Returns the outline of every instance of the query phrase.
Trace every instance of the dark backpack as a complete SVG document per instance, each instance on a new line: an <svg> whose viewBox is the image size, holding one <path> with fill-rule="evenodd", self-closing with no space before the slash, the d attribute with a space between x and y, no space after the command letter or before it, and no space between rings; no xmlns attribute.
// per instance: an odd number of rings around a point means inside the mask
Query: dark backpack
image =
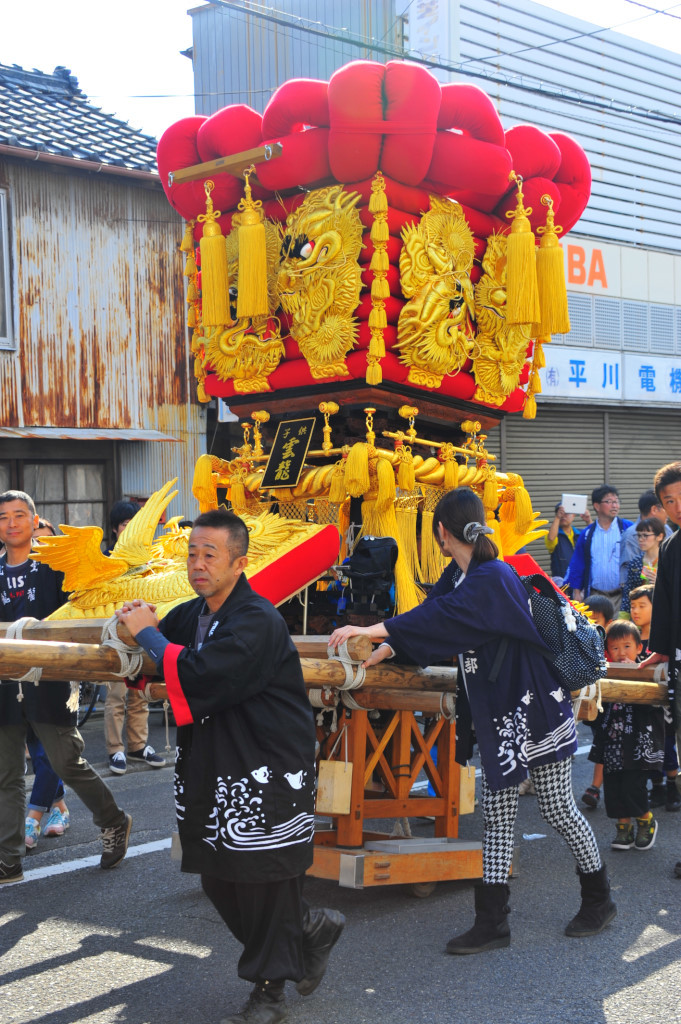
<svg viewBox="0 0 681 1024"><path fill-rule="evenodd" d="M595 683L607 673L603 631L593 624L564 597L543 574L524 576L517 574L528 594L531 612L539 634L552 653L540 652L553 666L567 692L577 690ZM508 645L508 640L502 637L489 680L495 682Z"/></svg>
<svg viewBox="0 0 681 1024"><path fill-rule="evenodd" d="M382 538L362 535L342 569L350 581L350 599L356 611L383 611L392 604L391 590L394 584L394 568L398 553L398 545L393 537Z"/></svg>

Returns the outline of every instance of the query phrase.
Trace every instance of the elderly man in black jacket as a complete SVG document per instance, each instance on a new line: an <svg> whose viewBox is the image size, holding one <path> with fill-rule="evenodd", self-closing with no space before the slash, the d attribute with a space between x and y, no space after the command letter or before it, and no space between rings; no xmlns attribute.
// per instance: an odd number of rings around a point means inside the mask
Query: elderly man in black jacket
<svg viewBox="0 0 681 1024"><path fill-rule="evenodd" d="M83 740L75 725L75 716L67 707L70 691L69 682L4 682L0 683L0 885L23 880L22 858L25 853L24 825L25 813L25 745L27 728L29 724L43 745L53 769L76 793L92 813L94 823L101 829L104 848L100 863L101 868L114 868L126 855L132 819L118 807L112 793L83 757ZM23 617L44 618L65 602L61 574L32 560L30 556L33 532L38 520L32 498L22 491L7 491L0 494L0 542L5 544L6 554L0 558L0 621L14 622Z"/></svg>
<svg viewBox="0 0 681 1024"><path fill-rule="evenodd" d="M344 917L334 910L310 910L302 899L303 875L312 862L314 821L314 719L304 685L299 657L281 616L271 603L252 590L243 573L247 563L248 531L243 521L230 512L220 509L202 514L195 520L188 544L188 579L199 597L173 608L159 624L152 607L136 600L117 613L164 674L170 700L178 726L175 795L184 871L200 874L203 889L243 948L238 967L239 976L255 984L247 1004L222 1024L275 1024L285 1018L284 986L291 979L301 994L309 995L321 981L332 947L342 932Z"/></svg>

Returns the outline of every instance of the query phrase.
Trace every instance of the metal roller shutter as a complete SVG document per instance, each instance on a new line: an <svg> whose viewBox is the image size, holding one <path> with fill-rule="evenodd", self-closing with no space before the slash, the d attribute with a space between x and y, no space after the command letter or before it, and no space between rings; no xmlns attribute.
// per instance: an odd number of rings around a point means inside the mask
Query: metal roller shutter
<svg viewBox="0 0 681 1024"><path fill-rule="evenodd" d="M574 406L560 406L539 404L536 420L525 420L518 416L505 420L505 453L503 471L520 473L530 494L534 509L550 522L556 504L564 492L591 494L591 489L604 481L605 454L604 449L604 413L599 410ZM530 545L529 551L545 570L549 570L549 557L543 539Z"/></svg>
<svg viewBox="0 0 681 1024"><path fill-rule="evenodd" d="M655 473L662 466L673 461L681 460L681 413L664 410L650 412L630 410L613 410L608 412L608 430L609 482L618 488L621 500L622 515L635 521L638 517L638 500L641 494L652 487Z"/></svg>

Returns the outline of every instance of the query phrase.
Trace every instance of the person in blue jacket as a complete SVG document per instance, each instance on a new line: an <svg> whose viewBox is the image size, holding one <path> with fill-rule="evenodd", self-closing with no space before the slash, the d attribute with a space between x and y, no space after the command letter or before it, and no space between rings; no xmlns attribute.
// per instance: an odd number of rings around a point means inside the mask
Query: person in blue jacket
<svg viewBox="0 0 681 1024"><path fill-rule="evenodd" d="M331 647L359 634L381 642L364 665L374 665L394 654L424 666L458 656L459 680L456 702L456 761L465 765L472 752L474 729L482 762L482 804L484 824L482 885L476 887L474 927L449 941L446 952L465 955L510 945L510 929L507 921L509 890L507 883L512 859L519 784L529 775L534 783L542 816L567 842L577 863L582 895L581 908L565 929L566 936L579 937L599 933L615 916L608 878L591 828L575 804L571 782L571 756L578 747L570 699L547 657L549 650L535 627L524 585L512 568L498 559L498 549L490 538L482 502L468 487L447 492L434 511L433 531L443 553L453 559L423 604L406 613L371 626L344 626L330 636ZM490 678L502 637L507 640L507 652L493 684Z"/></svg>
<svg viewBox="0 0 681 1024"><path fill-rule="evenodd" d="M619 613L622 596L622 588L620 580L620 560L622 536L633 522L618 516L620 504L617 488L605 484L592 490L591 500L596 516L596 521L587 526L578 537L564 582L572 591L574 600L582 600L592 594L600 594L608 598L613 604L615 613Z"/></svg>

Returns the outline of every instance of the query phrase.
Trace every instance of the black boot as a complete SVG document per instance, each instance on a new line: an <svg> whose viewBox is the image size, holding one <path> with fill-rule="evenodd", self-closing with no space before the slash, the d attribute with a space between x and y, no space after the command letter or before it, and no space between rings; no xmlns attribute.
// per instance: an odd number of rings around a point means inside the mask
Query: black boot
<svg viewBox="0 0 681 1024"><path fill-rule="evenodd" d="M466 955L509 946L510 942L510 929L507 919L509 911L508 902L510 891L508 885L499 883L491 884L482 884L475 887L475 923L469 931L450 940L446 948L447 953L454 955Z"/></svg>
<svg viewBox="0 0 681 1024"><path fill-rule="evenodd" d="M676 781L676 777L668 778L666 784L666 800L665 809L669 812L678 812L681 808L681 796L677 788Z"/></svg>
<svg viewBox="0 0 681 1024"><path fill-rule="evenodd" d="M565 934L570 937L583 937L597 934L601 931L613 920L617 913L616 906L610 897L610 886L605 864L599 871L588 873L577 872L580 879L582 901L579 911L566 927Z"/></svg>
<svg viewBox="0 0 681 1024"><path fill-rule="evenodd" d="M221 1020L220 1024L277 1024L288 1016L284 995L285 981L273 982L265 981L256 984L250 995L248 1000L239 1012Z"/></svg>
<svg viewBox="0 0 681 1024"><path fill-rule="evenodd" d="M326 970L331 950L341 935L345 922L344 916L338 911L320 908L307 912L303 928L303 953L305 976L296 986L297 991L304 996L310 995L318 986Z"/></svg>

